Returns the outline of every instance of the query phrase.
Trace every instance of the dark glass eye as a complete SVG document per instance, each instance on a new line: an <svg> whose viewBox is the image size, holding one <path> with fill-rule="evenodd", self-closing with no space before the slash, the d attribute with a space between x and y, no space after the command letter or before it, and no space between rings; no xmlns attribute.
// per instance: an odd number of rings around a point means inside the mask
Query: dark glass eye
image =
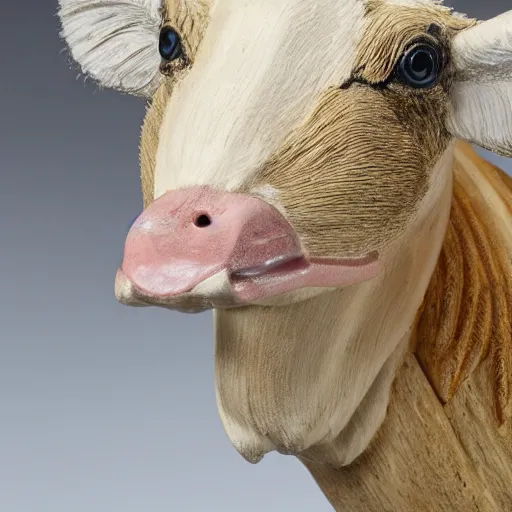
<svg viewBox="0 0 512 512"><path fill-rule="evenodd" d="M171 27L165 27L160 31L159 46L159 51L162 58L166 61L172 61L180 57L182 52L181 39L178 33Z"/></svg>
<svg viewBox="0 0 512 512"><path fill-rule="evenodd" d="M440 58L438 50L433 46L427 43L421 43L413 46L406 51L399 62L397 71L400 79L406 84L415 88L429 88L436 84L438 80L440 71Z"/></svg>

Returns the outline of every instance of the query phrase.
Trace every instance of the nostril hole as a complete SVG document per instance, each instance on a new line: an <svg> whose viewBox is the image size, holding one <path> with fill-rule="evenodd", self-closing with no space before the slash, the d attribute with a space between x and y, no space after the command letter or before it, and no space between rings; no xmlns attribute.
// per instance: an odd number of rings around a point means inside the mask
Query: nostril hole
<svg viewBox="0 0 512 512"><path fill-rule="evenodd" d="M194 224L196 226L200 228L208 227L211 223L212 222L210 217L209 216L205 214L201 214L195 219Z"/></svg>

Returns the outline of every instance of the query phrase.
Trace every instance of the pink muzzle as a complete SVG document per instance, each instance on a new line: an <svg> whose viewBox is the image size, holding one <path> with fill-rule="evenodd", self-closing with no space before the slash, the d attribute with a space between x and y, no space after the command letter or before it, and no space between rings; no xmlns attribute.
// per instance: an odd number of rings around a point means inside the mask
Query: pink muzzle
<svg viewBox="0 0 512 512"><path fill-rule="evenodd" d="M132 226L126 240L123 262L117 277L117 282L129 282L140 295L161 300L175 298L192 291L204 281L221 272L225 274L230 290L237 302L252 302L305 287L342 287L372 278L378 273L378 259L373 255L359 259L327 259L309 258L304 252L298 236L290 224L278 210L261 199L246 195L219 191L209 187L196 187L168 192L155 201L140 215Z"/></svg>

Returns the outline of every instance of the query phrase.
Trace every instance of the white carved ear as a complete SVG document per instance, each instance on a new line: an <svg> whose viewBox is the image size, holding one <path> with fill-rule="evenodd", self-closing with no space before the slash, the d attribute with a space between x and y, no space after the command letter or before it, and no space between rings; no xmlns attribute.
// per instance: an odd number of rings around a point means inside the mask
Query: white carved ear
<svg viewBox="0 0 512 512"><path fill-rule="evenodd" d="M456 71L456 80L451 91L451 114L448 120L448 128L454 136L479 145L502 156L512 157L512 11L508 12L464 30L453 38L452 53Z"/></svg>
<svg viewBox="0 0 512 512"><path fill-rule="evenodd" d="M59 16L62 26L61 36L68 44L72 57L80 66L83 72L97 81L100 85L138 96L148 97L157 89L160 79L159 69L161 61L158 46L160 29L162 22L162 0L59 0L60 7Z"/></svg>

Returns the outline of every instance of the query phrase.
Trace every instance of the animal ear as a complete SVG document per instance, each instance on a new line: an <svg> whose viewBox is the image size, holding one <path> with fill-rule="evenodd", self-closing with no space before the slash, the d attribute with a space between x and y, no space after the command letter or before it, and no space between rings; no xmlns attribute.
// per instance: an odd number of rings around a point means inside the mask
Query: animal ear
<svg viewBox="0 0 512 512"><path fill-rule="evenodd" d="M160 28L162 23L162 0L59 0L59 16L62 27L61 36L66 42L73 58L80 66L84 74L91 77L102 86L138 96L149 97L157 88L161 77L159 70L161 59L158 48Z"/></svg>
<svg viewBox="0 0 512 512"><path fill-rule="evenodd" d="M448 120L448 129L455 137L464 139L503 156L512 157L512 10L492 19L473 26L462 31L455 36L452 43L452 56L456 72L451 94L451 110Z"/></svg>

